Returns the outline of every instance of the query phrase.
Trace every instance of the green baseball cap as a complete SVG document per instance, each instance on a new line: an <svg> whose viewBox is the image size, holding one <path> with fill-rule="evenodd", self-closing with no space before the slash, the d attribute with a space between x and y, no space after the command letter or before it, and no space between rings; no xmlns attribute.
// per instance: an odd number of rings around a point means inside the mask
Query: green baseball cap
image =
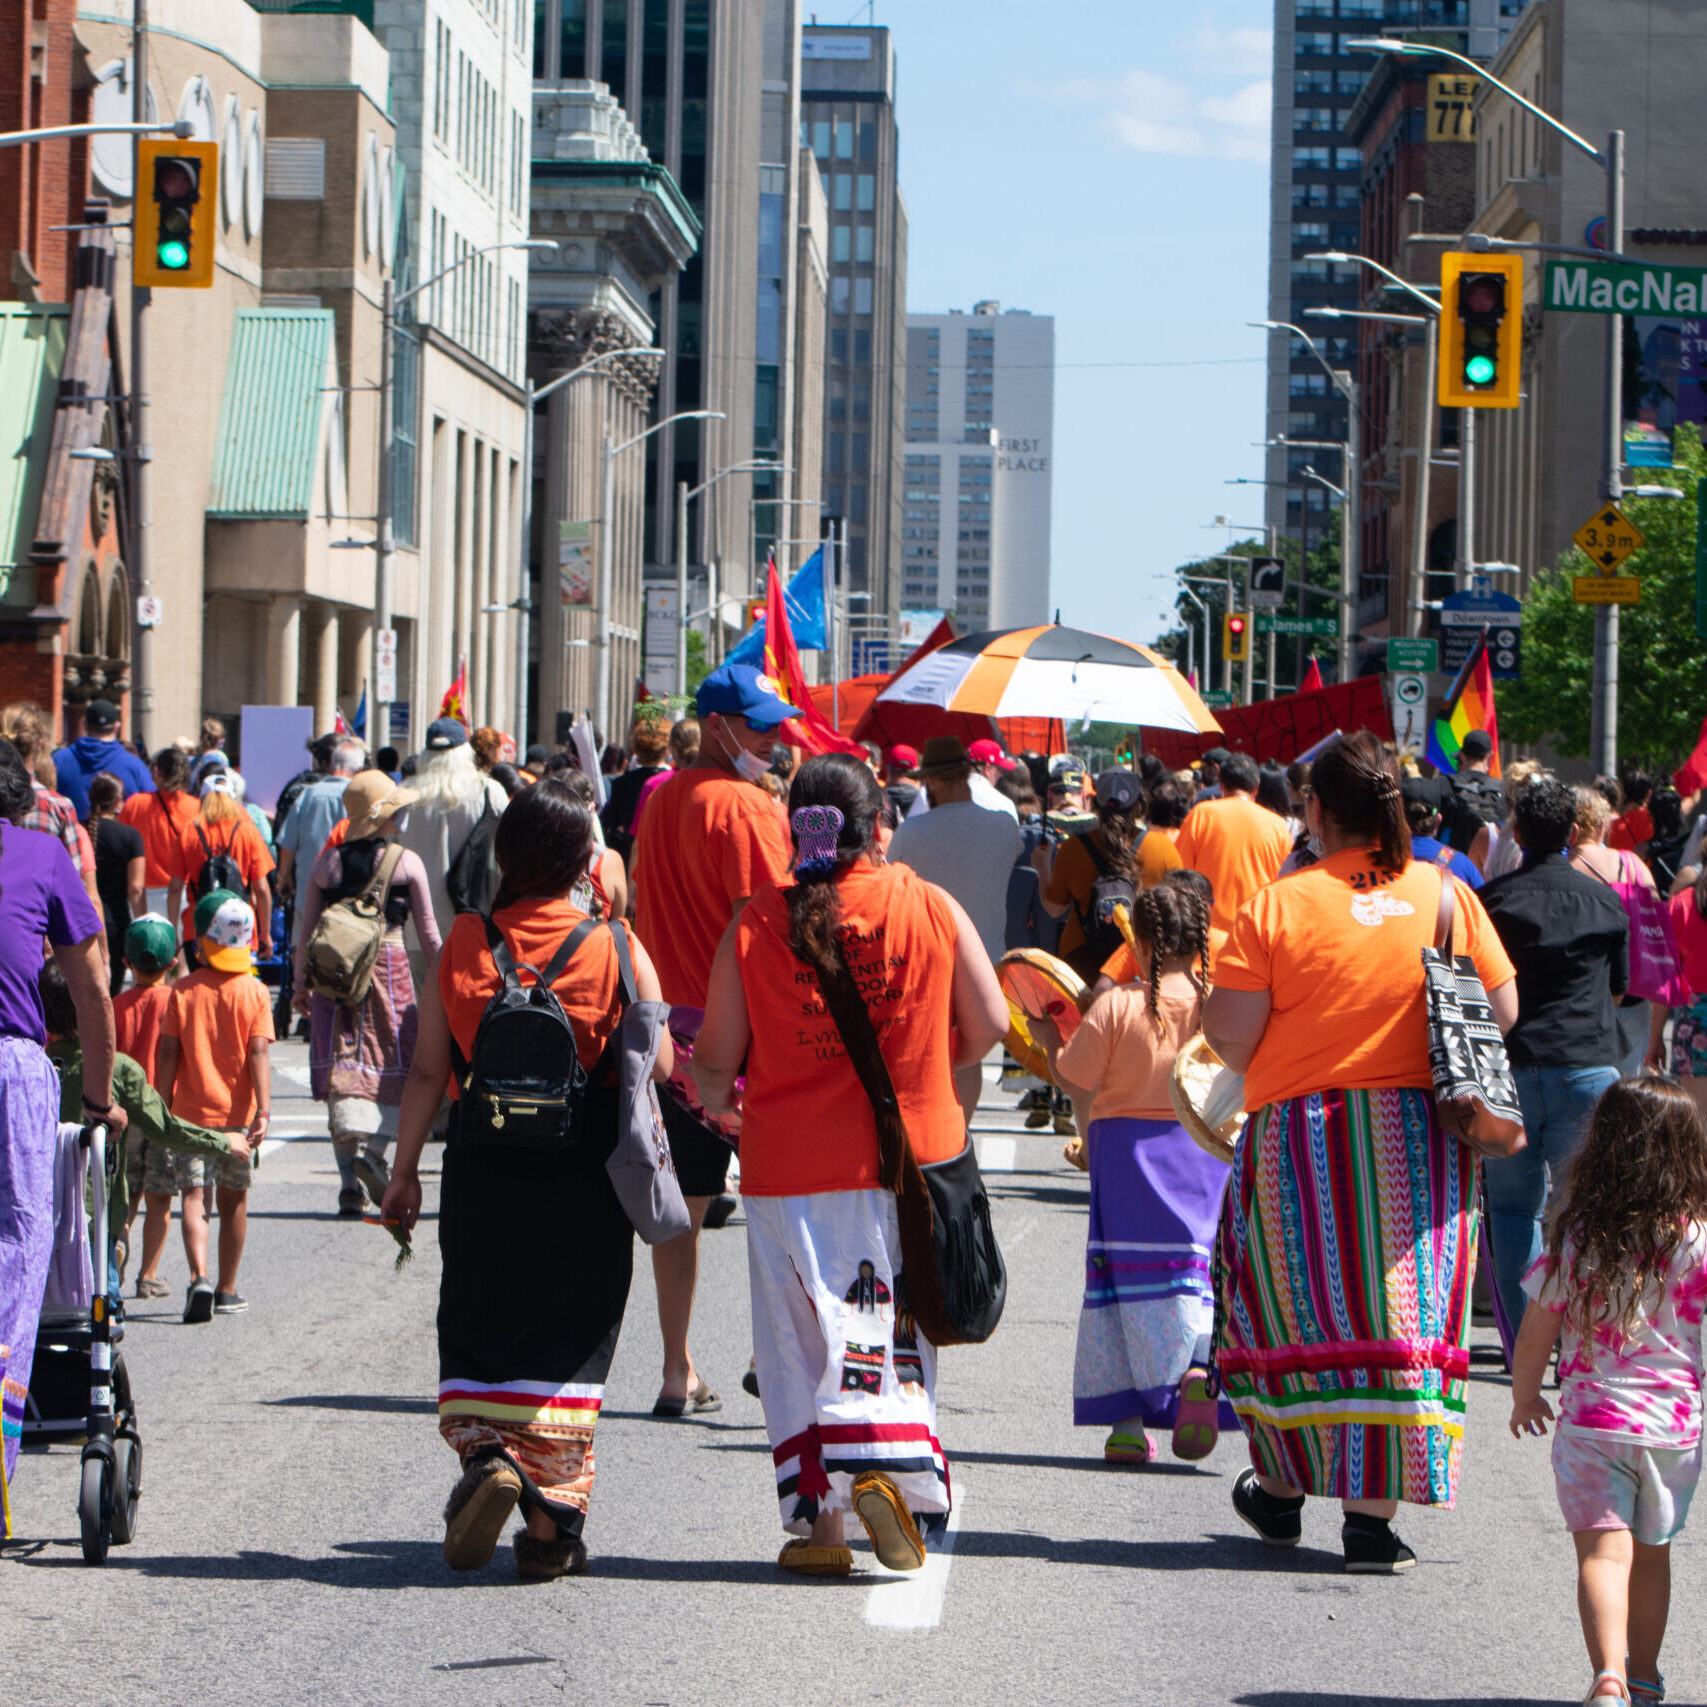
<svg viewBox="0 0 1707 1707"><path fill-rule="evenodd" d="M149 913L137 917L128 927L124 941L124 960L139 972L155 973L166 969L175 959L178 947L176 933L168 920L159 914Z"/></svg>

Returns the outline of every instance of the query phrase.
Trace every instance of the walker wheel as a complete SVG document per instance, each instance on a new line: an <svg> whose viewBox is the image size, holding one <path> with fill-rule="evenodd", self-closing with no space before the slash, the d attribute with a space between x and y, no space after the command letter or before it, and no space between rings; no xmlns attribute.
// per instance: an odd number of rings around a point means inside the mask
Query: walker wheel
<svg viewBox="0 0 1707 1707"><path fill-rule="evenodd" d="M137 1527L137 1512L141 1491L142 1446L140 1440L130 1435L121 1434L116 1438L112 1482L111 1536L115 1544L124 1545L134 1541Z"/></svg>
<svg viewBox="0 0 1707 1707"><path fill-rule="evenodd" d="M82 1549L85 1562L92 1565L104 1565L113 1536L110 1497L110 1469L105 1460L96 1453L82 1460L81 1483L78 1511L80 1520Z"/></svg>

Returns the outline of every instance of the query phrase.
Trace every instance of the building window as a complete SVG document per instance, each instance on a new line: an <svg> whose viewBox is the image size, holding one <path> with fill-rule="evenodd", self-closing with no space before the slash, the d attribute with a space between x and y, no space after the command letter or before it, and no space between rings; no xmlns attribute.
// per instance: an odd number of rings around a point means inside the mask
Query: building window
<svg viewBox="0 0 1707 1707"><path fill-rule="evenodd" d="M869 468L869 435L862 433L851 434L851 467L854 473L866 473Z"/></svg>
<svg viewBox="0 0 1707 1707"><path fill-rule="evenodd" d="M859 141L859 159L863 162L875 162L878 156L878 128L876 123L869 121L862 125Z"/></svg>
<svg viewBox="0 0 1707 1707"><path fill-rule="evenodd" d="M813 122L813 153L821 160L829 159L831 151L831 123L825 119Z"/></svg>
<svg viewBox="0 0 1707 1707"><path fill-rule="evenodd" d="M861 225L855 229L855 260L859 263L871 264L874 259L874 227L867 225Z"/></svg>
<svg viewBox="0 0 1707 1707"><path fill-rule="evenodd" d="M1293 164L1295 169L1330 169L1332 162L1332 149L1325 147L1303 146L1293 149Z"/></svg>
<svg viewBox="0 0 1707 1707"><path fill-rule="evenodd" d="M1361 186L1342 184L1334 187L1334 206L1339 209L1358 209L1361 204Z"/></svg>
<svg viewBox="0 0 1707 1707"><path fill-rule="evenodd" d="M849 174L839 173L833 176L833 207L835 211L842 212L851 211L852 191L853 180Z"/></svg>
<svg viewBox="0 0 1707 1707"><path fill-rule="evenodd" d="M1367 82L1369 73L1365 70L1342 70L1336 72L1335 85L1338 93L1354 95L1359 94Z"/></svg>
<svg viewBox="0 0 1707 1707"><path fill-rule="evenodd" d="M850 228L845 225L837 225L832 228L832 262L844 264L849 262L851 254Z"/></svg>
<svg viewBox="0 0 1707 1707"><path fill-rule="evenodd" d="M1295 132L1332 132L1338 129L1337 116L1333 109L1313 108L1299 108L1294 110L1293 127Z"/></svg>
<svg viewBox="0 0 1707 1707"><path fill-rule="evenodd" d="M871 212L875 210L875 175L868 173L861 173L857 179L857 207L860 212Z"/></svg>
<svg viewBox="0 0 1707 1707"><path fill-rule="evenodd" d="M828 458L827 465L830 471L839 473L844 469L846 449L845 435L841 433L828 434Z"/></svg>
<svg viewBox="0 0 1707 1707"><path fill-rule="evenodd" d="M1294 95L1300 97L1332 93L1333 73L1326 70L1308 70L1294 73Z"/></svg>
<svg viewBox="0 0 1707 1707"><path fill-rule="evenodd" d="M1330 186L1320 182L1294 183L1292 187L1292 205L1296 208L1327 208L1330 204Z"/></svg>
<svg viewBox="0 0 1707 1707"><path fill-rule="evenodd" d="M851 159L853 155L853 126L850 120L835 120L835 157L839 160Z"/></svg>
<svg viewBox="0 0 1707 1707"><path fill-rule="evenodd" d="M871 362L871 333L867 330L855 330L853 334L853 362L855 366L869 366Z"/></svg>
<svg viewBox="0 0 1707 1707"><path fill-rule="evenodd" d="M859 277L854 282L854 314L859 315L870 315L873 311L873 280L868 277Z"/></svg>
<svg viewBox="0 0 1707 1707"><path fill-rule="evenodd" d="M850 279L844 275L834 275L831 281L831 307L833 313L844 314L848 312L850 299Z"/></svg>
<svg viewBox="0 0 1707 1707"><path fill-rule="evenodd" d="M855 382L852 388L852 416L855 421L870 420L870 385L865 382Z"/></svg>
<svg viewBox="0 0 1707 1707"><path fill-rule="evenodd" d="M1314 55L1333 56L1336 51L1335 37L1332 33L1320 32L1299 32L1295 38L1295 52L1300 55Z"/></svg>
<svg viewBox="0 0 1707 1707"><path fill-rule="evenodd" d="M866 502L867 488L863 483L850 486L848 508L846 514L848 519L857 523L863 523L866 516Z"/></svg>
<svg viewBox="0 0 1707 1707"><path fill-rule="evenodd" d="M830 333L830 355L833 364L842 365L847 362L848 336L846 329L833 329Z"/></svg>
<svg viewBox="0 0 1707 1707"><path fill-rule="evenodd" d="M1329 227L1326 223L1301 222L1293 224L1292 233L1294 242L1299 244L1326 245L1329 240Z"/></svg>
<svg viewBox="0 0 1707 1707"><path fill-rule="evenodd" d="M1335 148L1335 166L1338 171L1361 171L1363 164L1362 154L1358 148Z"/></svg>

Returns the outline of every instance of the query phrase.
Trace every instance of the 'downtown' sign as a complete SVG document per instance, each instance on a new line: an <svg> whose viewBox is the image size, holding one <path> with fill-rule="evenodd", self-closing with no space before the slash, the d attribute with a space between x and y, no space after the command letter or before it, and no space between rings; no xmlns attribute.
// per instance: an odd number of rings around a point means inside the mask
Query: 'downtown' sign
<svg viewBox="0 0 1707 1707"><path fill-rule="evenodd" d="M1561 261L1547 263L1542 305L1545 310L1637 315L1696 314L1707 312L1707 270L1691 267Z"/></svg>

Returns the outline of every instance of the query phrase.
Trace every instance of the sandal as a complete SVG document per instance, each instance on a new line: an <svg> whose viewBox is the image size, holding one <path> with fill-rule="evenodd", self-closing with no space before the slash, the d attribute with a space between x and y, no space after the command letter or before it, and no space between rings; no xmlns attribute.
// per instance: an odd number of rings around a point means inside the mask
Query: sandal
<svg viewBox="0 0 1707 1707"><path fill-rule="evenodd" d="M807 1538L794 1538L785 1543L778 1556L779 1569L802 1575L830 1578L846 1578L852 1574L852 1550L846 1546L814 1546Z"/></svg>
<svg viewBox="0 0 1707 1707"><path fill-rule="evenodd" d="M1637 1703L1657 1703L1665 1701L1666 1693L1664 1676L1656 1670L1655 1676L1650 1680L1627 1674L1626 1683L1630 1699Z"/></svg>
<svg viewBox="0 0 1707 1707"><path fill-rule="evenodd" d="M710 1414L722 1410L721 1397L702 1379L697 1382L694 1391L684 1398L659 1396L652 1409L652 1417L664 1419L681 1419L689 1415Z"/></svg>
<svg viewBox="0 0 1707 1707"><path fill-rule="evenodd" d="M469 1463L449 1496L444 1512L446 1527L443 1549L446 1565L457 1571L476 1571L489 1563L505 1527L522 1493L522 1481L514 1466L500 1454L488 1454Z"/></svg>
<svg viewBox="0 0 1707 1707"><path fill-rule="evenodd" d="M1117 1426L1106 1438L1103 1451L1105 1462L1141 1466L1150 1463L1158 1456L1159 1446L1155 1436L1142 1427L1135 1432Z"/></svg>
<svg viewBox="0 0 1707 1707"><path fill-rule="evenodd" d="M1620 1702L1628 1704L1631 1700L1628 1683L1622 1674L1609 1670L1603 1670L1596 1673L1583 1700L1582 1707L1597 1707L1601 1703ZM1610 1678L1620 1685L1618 1695L1608 1696L1596 1693L1601 1683Z"/></svg>
<svg viewBox="0 0 1707 1707"><path fill-rule="evenodd" d="M1178 1459L1194 1461L1209 1457L1218 1442L1218 1408L1216 1400L1210 1396L1208 1372L1199 1366L1188 1371L1179 1384L1176 1417L1171 1444L1172 1453Z"/></svg>
<svg viewBox="0 0 1707 1707"><path fill-rule="evenodd" d="M171 1290L169 1284L157 1276L139 1276L136 1284L135 1295L136 1299L147 1299L168 1296Z"/></svg>

